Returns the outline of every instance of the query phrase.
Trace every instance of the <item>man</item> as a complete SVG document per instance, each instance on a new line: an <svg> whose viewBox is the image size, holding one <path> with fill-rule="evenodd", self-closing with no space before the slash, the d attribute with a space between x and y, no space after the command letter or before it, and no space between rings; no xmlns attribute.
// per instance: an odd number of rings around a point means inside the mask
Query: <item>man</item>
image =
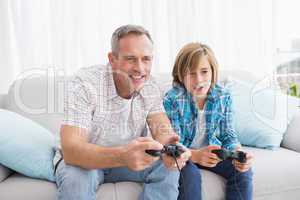
<svg viewBox="0 0 300 200"><path fill-rule="evenodd" d="M149 155L144 151L150 149L161 150L164 144L177 143L180 138L172 131L170 123L164 112L161 96L157 86L150 76L153 54L153 43L148 31L139 26L127 25L119 28L113 33L111 41L111 51L108 55L109 61L108 66L95 66L83 69L73 78L68 82L65 100L65 116L60 134L61 146L58 150L54 160L58 190L58 200L89 200L96 199L96 192L99 185L108 182L131 181L144 183L143 190L138 199L168 200L177 199L179 173L176 167L175 159L164 154L161 159ZM190 156L190 152L186 150L177 160L179 168L183 167ZM148 125L152 137L145 137Z"/></svg>

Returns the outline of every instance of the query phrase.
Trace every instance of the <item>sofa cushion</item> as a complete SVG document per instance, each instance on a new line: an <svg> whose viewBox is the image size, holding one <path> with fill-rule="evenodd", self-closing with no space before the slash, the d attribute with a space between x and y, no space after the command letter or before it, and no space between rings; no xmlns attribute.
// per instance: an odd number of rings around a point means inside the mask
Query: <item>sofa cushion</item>
<svg viewBox="0 0 300 200"><path fill-rule="evenodd" d="M34 179L18 174L14 174L0 184L0 199L3 200L19 200L23 199L34 200L55 200L56 190L56 186L54 183L38 179Z"/></svg>
<svg viewBox="0 0 300 200"><path fill-rule="evenodd" d="M55 181L52 161L53 160L55 143L54 137L49 131L33 121L13 112L5 110L0 109L0 163L5 166L28 176L38 178L46 179L51 181Z"/></svg>
<svg viewBox="0 0 300 200"><path fill-rule="evenodd" d="M273 197L278 196L285 197L285 199L298 199L300 195L300 175L299 171L300 161L300 153L282 148L279 148L275 150L270 150L254 148L244 148L245 150L253 153L254 155L253 172L254 170L254 198L260 198L265 197L265 199L274 199L267 197L271 195ZM291 195L298 194L295 196Z"/></svg>
<svg viewBox="0 0 300 200"><path fill-rule="evenodd" d="M11 174L14 173L9 169L0 164L0 183L4 180Z"/></svg>
<svg viewBox="0 0 300 200"><path fill-rule="evenodd" d="M245 150L253 153L255 158L253 163L254 179L254 199L259 200L280 200L285 199L294 200L298 200L300 193L300 174L298 168L300 165L300 153L282 148L278 148L277 150L268 150L248 147L244 147ZM34 200L44 199L55 200L56 187L55 184L41 180L28 178L18 174L14 174L0 184L0 200L20 200L24 198ZM141 184L129 182L121 182L114 184L105 184L101 185L97 192L97 200L133 200L138 198L138 196L142 190ZM210 200L220 200L224 199L225 191L225 179L211 172L204 170L202 176L203 199Z"/></svg>
<svg viewBox="0 0 300 200"><path fill-rule="evenodd" d="M300 195L300 175L299 171L300 161L300 153L282 148L279 148L275 150L271 150L248 147L244 147L244 151L250 152L254 155L253 170L254 174L253 178L254 190L254 199L267 200L282 200L283 198L297 200ZM219 200L224 199L225 191L225 185L226 181L221 177L209 171L203 170L202 177L203 199L215 200Z"/></svg>
<svg viewBox="0 0 300 200"><path fill-rule="evenodd" d="M296 114L288 126L287 130L284 137L282 144L282 146L292 150L294 150L300 153L300 116L300 110L298 110L298 114Z"/></svg>
<svg viewBox="0 0 300 200"><path fill-rule="evenodd" d="M7 95L1 94L0 95L0 108L4 108L5 106L5 100Z"/></svg>
<svg viewBox="0 0 300 200"><path fill-rule="evenodd" d="M226 180L222 177L212 172L206 170L202 170L202 195L203 199L208 200L219 200L224 199L225 191Z"/></svg>
<svg viewBox="0 0 300 200"><path fill-rule="evenodd" d="M23 199L38 200L55 200L56 196L57 188L55 184L47 181L36 179L29 178L19 174L14 174L4 181L5 182L0 183L0 200L19 200ZM142 190L141 184L130 182L121 182L116 184L110 183L101 185L97 192L97 200L131 200L138 199L138 196Z"/></svg>
<svg viewBox="0 0 300 200"><path fill-rule="evenodd" d="M234 111L235 111L234 118L237 134L240 142L244 145L252 146L262 148L268 148L270 149L279 147L288 123L287 115L288 111L286 108L287 102L287 96L278 92L271 88L267 88L257 89L256 86L245 82L241 80L231 78L231 80L224 86L230 88L232 94Z"/></svg>
<svg viewBox="0 0 300 200"><path fill-rule="evenodd" d="M42 75L21 79L16 80L11 86L8 92L5 103L5 109L18 113L38 123L44 127L51 131L51 133L58 134L60 127L60 122L63 117L63 112L64 82L65 78L61 77L54 77Z"/></svg>

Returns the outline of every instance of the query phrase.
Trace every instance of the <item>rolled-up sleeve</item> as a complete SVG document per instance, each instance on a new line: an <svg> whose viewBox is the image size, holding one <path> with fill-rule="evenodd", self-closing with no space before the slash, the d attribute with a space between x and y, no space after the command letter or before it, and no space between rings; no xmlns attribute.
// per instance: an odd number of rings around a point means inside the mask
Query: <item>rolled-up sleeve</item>
<svg viewBox="0 0 300 200"><path fill-rule="evenodd" d="M178 108L174 108L173 103L173 99L165 95L163 103L164 107L164 108L169 119L172 125L173 130L180 136L181 136L181 143L183 143L184 137L183 137L180 125L180 119L179 115Z"/></svg>
<svg viewBox="0 0 300 200"><path fill-rule="evenodd" d="M91 125L92 118L95 107L96 98L95 90L89 82L81 80L79 77L74 77L67 81L65 86L64 105L64 118L62 122L63 125L68 125L83 128L89 129Z"/></svg>
<svg viewBox="0 0 300 200"><path fill-rule="evenodd" d="M240 145L234 126L233 117L234 111L233 113L232 99L230 95L226 98L224 117L221 121L220 126L221 132L221 136L222 146L227 149L233 150L234 149L239 145Z"/></svg>

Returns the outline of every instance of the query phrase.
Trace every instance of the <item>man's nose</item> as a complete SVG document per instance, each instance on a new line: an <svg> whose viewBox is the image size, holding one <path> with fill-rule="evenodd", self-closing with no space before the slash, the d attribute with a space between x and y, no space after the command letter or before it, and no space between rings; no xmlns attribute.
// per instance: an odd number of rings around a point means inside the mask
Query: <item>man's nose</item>
<svg viewBox="0 0 300 200"><path fill-rule="evenodd" d="M141 59L138 59L134 65L133 66L133 70L137 72L143 72L144 68L144 65Z"/></svg>

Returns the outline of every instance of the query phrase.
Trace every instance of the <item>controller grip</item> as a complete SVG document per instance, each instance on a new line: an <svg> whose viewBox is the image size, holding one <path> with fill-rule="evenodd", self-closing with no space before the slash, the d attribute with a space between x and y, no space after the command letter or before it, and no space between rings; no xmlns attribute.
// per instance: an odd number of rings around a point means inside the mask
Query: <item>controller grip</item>
<svg viewBox="0 0 300 200"><path fill-rule="evenodd" d="M164 145L164 149L163 152L167 154L166 155L173 157L180 157L181 154L185 152L185 151L182 146L174 144L170 144L165 146Z"/></svg>
<svg viewBox="0 0 300 200"><path fill-rule="evenodd" d="M211 152L217 155L219 159L220 158L222 160L228 159L227 158L226 151L222 149L213 149Z"/></svg>
<svg viewBox="0 0 300 200"><path fill-rule="evenodd" d="M161 156L161 150L145 150L146 153L152 156L157 157Z"/></svg>
<svg viewBox="0 0 300 200"><path fill-rule="evenodd" d="M246 153L245 153L241 151L237 151L238 157L237 155L237 160L241 163L246 163L247 161L247 157Z"/></svg>

